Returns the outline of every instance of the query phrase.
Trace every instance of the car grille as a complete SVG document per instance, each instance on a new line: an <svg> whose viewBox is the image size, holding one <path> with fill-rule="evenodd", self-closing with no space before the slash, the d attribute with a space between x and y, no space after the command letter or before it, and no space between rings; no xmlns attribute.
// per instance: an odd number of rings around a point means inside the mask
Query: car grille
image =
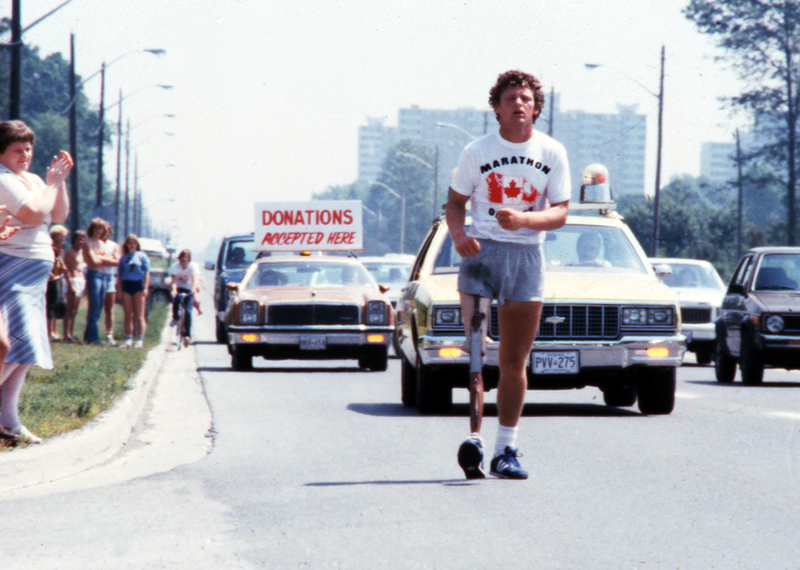
<svg viewBox="0 0 800 570"><path fill-rule="evenodd" d="M269 325L350 325L359 323L359 307L354 305L338 305L309 304L305 305L279 305L269 306L267 321Z"/></svg>
<svg viewBox="0 0 800 570"><path fill-rule="evenodd" d="M711 323L711 308L681 308L681 316L683 324L694 324Z"/></svg>
<svg viewBox="0 0 800 570"><path fill-rule="evenodd" d="M553 305L545 304L543 307L537 341L545 341L614 339L619 336L619 306L585 305ZM499 325L496 307L492 307L492 316L490 326L490 336L494 339L499 339ZM552 322L562 318L563 322Z"/></svg>
<svg viewBox="0 0 800 570"><path fill-rule="evenodd" d="M794 315L789 315L783 314L782 317L784 320L784 329L782 334L796 334L800 333L800 316Z"/></svg>

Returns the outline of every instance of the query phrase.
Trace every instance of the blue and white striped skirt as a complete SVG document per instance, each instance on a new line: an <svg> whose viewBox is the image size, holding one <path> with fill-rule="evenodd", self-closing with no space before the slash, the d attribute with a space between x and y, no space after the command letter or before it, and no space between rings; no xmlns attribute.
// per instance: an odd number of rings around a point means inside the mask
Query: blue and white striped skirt
<svg viewBox="0 0 800 570"><path fill-rule="evenodd" d="M45 296L47 283L53 265L52 261L13 257L0 253L0 310L7 329L10 342L10 350L6 358L7 363L34 365L51 370L53 366L47 329Z"/></svg>

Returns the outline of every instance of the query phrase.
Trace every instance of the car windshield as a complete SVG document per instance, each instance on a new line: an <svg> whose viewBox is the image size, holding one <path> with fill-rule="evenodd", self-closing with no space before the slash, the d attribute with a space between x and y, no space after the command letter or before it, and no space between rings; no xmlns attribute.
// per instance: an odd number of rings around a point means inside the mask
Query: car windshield
<svg viewBox="0 0 800 570"><path fill-rule="evenodd" d="M303 261L287 261L277 263L259 263L252 266L243 280L242 289L248 289L270 287L361 287L377 289L376 283L364 268L360 265L352 263L315 263L307 260Z"/></svg>
<svg viewBox="0 0 800 570"><path fill-rule="evenodd" d="M228 242L225 252L224 263L226 269L247 268L256 259L258 252L254 250L254 243L251 238L250 240L238 240Z"/></svg>
<svg viewBox="0 0 800 570"><path fill-rule="evenodd" d="M777 291L798 291L798 283L800 283L800 254L784 253L774 254L767 254L762 257L757 276L756 276L754 289L764 291L768 290Z"/></svg>
<svg viewBox="0 0 800 570"><path fill-rule="evenodd" d="M723 291L725 286L715 269L710 265L702 264L689 264L673 262L663 262L659 260L653 260L654 265L663 265L668 267L671 271L671 275L661 277L662 282L671 287L676 288L708 288Z"/></svg>
<svg viewBox="0 0 800 570"><path fill-rule="evenodd" d="M544 247L544 252L548 271L562 272L571 271L611 273L628 273L647 274L647 269L642 259L626 234L620 227L614 227L571 224L554 231L547 232ZM448 234L437 256L434 267L433 273L448 273L457 271L461 258L456 251Z"/></svg>
<svg viewBox="0 0 800 570"><path fill-rule="evenodd" d="M378 283L383 283L388 284L394 287L399 285L402 286L407 282L411 268L411 264L394 262L365 262L364 265Z"/></svg>

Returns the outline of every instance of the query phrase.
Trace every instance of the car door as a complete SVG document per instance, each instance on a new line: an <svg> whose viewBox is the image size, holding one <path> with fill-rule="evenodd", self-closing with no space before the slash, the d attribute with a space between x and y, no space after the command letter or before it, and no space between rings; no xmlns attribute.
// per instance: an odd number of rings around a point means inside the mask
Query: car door
<svg viewBox="0 0 800 570"><path fill-rule="evenodd" d="M756 259L755 254L747 254L740 262L729 285L721 310L721 317L725 326L726 343L730 354L734 356L739 356L742 325L747 316L746 303L745 304L748 285L751 279Z"/></svg>

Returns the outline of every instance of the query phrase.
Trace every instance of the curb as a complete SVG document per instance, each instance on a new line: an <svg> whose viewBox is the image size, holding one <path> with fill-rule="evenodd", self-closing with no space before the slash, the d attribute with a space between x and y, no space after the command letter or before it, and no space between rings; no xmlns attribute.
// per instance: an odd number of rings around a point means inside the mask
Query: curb
<svg viewBox="0 0 800 570"><path fill-rule="evenodd" d="M166 325L162 330L160 344L150 350L142 367L131 380L132 387L108 410L100 414L84 427L46 440L41 444L0 454L0 493L12 490L55 481L72 476L105 462L118 453L132 435L133 430L144 410L164 362L172 330Z"/></svg>

